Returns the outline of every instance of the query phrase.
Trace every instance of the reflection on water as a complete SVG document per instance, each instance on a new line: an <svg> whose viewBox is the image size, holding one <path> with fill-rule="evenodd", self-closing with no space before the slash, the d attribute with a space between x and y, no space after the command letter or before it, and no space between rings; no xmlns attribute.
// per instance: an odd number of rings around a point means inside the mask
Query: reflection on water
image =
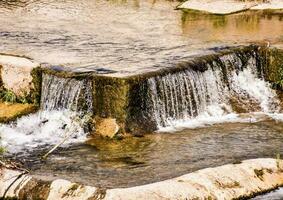
<svg viewBox="0 0 283 200"><path fill-rule="evenodd" d="M160 66L169 66L188 56L203 52L203 48L263 40L269 40L273 42L282 42L283 27L282 22L283 11L278 11L274 13L254 12L242 13L225 17L206 15L201 15L197 13L185 13L174 9L178 3L164 0L113 0L109 1L103 0L1 0L0 4L0 51L28 55L42 62L47 62L57 64L65 64L72 63L75 67L77 63L94 63L90 66L109 68L126 72L133 72L139 69L145 70Z"/></svg>
<svg viewBox="0 0 283 200"><path fill-rule="evenodd" d="M128 138L118 141L105 140L96 138L88 143L91 145L86 145L74 146L67 149L61 149L47 159L47 161L42 163L39 158L44 152L34 152L34 154L28 157L22 158L27 166L31 166L32 170L35 175L53 178L63 178L91 185L105 187L126 187L144 184L167 179L203 168L212 167L247 159L263 157L271 157L275 158L277 153L283 153L283 124L272 121L267 121L253 124L221 124L205 128L186 130L176 133L151 134L141 138Z"/></svg>
<svg viewBox="0 0 283 200"><path fill-rule="evenodd" d="M278 42L283 41L282 35L283 31L283 11L276 11L272 12L268 11L248 11L246 12L226 16L216 15L206 15L199 12L184 12L182 15L182 21L183 33L188 36L193 37L198 37L203 39L209 41L217 40L223 42L239 41L243 42L256 41L260 41L267 40L273 42Z"/></svg>

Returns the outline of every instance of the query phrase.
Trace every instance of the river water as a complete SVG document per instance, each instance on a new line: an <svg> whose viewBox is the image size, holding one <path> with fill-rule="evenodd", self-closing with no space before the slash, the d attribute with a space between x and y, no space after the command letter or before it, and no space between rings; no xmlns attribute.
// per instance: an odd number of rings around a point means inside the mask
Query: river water
<svg viewBox="0 0 283 200"><path fill-rule="evenodd" d="M193 55L207 53L228 45L236 45L254 42L271 42L271 44L282 45L283 41L283 11L266 12L260 11L249 12L226 16L216 16L206 15L194 12L185 13L174 9L178 3L164 0L132 0L126 1L120 0L1 0L0 5L0 52L27 55L39 61L57 65L62 64L70 68L80 67L81 72L103 68L126 74L145 72L156 68L171 66ZM168 132L156 133L139 138L135 137L112 141L96 138L84 144L79 142L86 139L85 133L79 125L71 126L81 134L73 137L71 141L79 139L77 143L70 146L60 148L45 161L40 160L40 156L50 149L50 145L46 145L46 141L50 144L57 144L64 136L64 128L73 123L71 116L56 112L51 118L40 113L19 120L17 125L3 125L1 130L9 130L2 137L13 144L9 147L14 147L13 158L22 161L26 167L30 168L35 176L47 178L63 178L90 185L112 188L117 187L127 187L150 183L171 178L200 169L208 167L213 167L246 159L262 157L268 157L275 158L277 154L283 154L283 129L282 116L272 119L265 116L265 120L244 120L245 123L228 123L202 127L187 125L183 128ZM21 135L22 140L10 136L12 131ZM35 150L22 154L25 145ZM50 137L50 134L57 134L63 137ZM280 191L268 195L282 195ZM30 130L24 134L22 130ZM270 199L271 196L260 197Z"/></svg>
<svg viewBox="0 0 283 200"><path fill-rule="evenodd" d="M37 176L51 179L58 178L62 178L90 185L110 188L117 187L127 187L150 183L175 177L204 168L217 166L230 163L235 163L241 160L262 157L268 157L275 158L277 154L283 153L283 123L278 121L271 120L267 120L263 122L251 123L232 123L220 124L203 128L189 129L173 133L157 133L145 136L141 138L132 137L121 140L111 140L96 138L88 141L87 144L79 144L64 148L60 148L45 161L41 161L40 158L51 147L45 148L37 148L32 154L23 156L20 155L12 157L23 161L27 167L31 169L32 173Z"/></svg>
<svg viewBox="0 0 283 200"><path fill-rule="evenodd" d="M91 70L101 67L124 73L136 73L158 67L169 66L189 56L206 52L213 48L259 41L269 41L273 44L282 43L283 28L282 23L282 11L269 12L255 11L226 16L214 16L197 13L185 13L178 10L174 10L178 3L164 0L130 0L126 1L118 0L24 0L1 0L0 5L0 52L23 54L31 57L39 61L54 64L63 64L75 67L79 65L85 66L85 70Z"/></svg>

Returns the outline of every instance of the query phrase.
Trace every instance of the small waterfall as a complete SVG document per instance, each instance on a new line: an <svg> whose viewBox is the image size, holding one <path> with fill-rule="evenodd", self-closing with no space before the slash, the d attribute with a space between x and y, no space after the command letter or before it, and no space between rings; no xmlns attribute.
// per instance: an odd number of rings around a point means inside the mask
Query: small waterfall
<svg viewBox="0 0 283 200"><path fill-rule="evenodd" d="M81 80L77 80L73 78L63 78L52 75L47 74L43 74L42 81L41 109L46 111L57 110L64 110L64 109L76 112L91 113L92 111L92 83L90 80L86 79Z"/></svg>
<svg viewBox="0 0 283 200"><path fill-rule="evenodd" d="M84 141L86 138L86 133L84 127L87 120L87 114L93 112L92 105L92 81L87 79L78 80L74 78L61 78L53 75L43 74L42 81L41 109L36 113L21 117L16 122L8 124L0 124L1 142L3 147L4 145L9 153L20 153L24 154L33 151L36 146L38 150L47 146L54 145L61 141L66 137L69 139L62 145L67 145L71 143L80 142Z"/></svg>
<svg viewBox="0 0 283 200"><path fill-rule="evenodd" d="M214 61L205 63L204 70L199 70L196 68L190 68L176 73L159 76L148 79L148 83L150 91L150 96L148 106L151 109L158 127L161 128L163 127L174 126L179 123L191 121L199 121L205 118L208 118L213 121L219 119L223 119L223 116L230 116L234 113L249 112L258 112L273 113L278 111L279 100L277 99L276 94L270 87L268 83L264 81L262 74L262 69L259 70L255 51L251 54L246 55L232 54L224 55Z"/></svg>

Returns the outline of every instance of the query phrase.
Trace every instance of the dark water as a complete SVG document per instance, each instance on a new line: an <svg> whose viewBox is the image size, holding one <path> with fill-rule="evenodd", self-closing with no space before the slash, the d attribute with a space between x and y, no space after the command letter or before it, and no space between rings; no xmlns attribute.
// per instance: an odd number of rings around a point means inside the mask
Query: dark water
<svg viewBox="0 0 283 200"><path fill-rule="evenodd" d="M184 13L178 10L174 10L178 3L164 0L81 0L0 0L0 52L5 52L28 55L39 61L70 66L86 65L84 70L89 70L101 67L127 73L150 70L159 67L169 66L191 55L202 53L217 46L235 45L257 41L268 41L278 44L283 42L283 20L283 11L267 12L246 12L224 17L197 13Z"/></svg>
<svg viewBox="0 0 283 200"><path fill-rule="evenodd" d="M44 162L39 161L39 156L48 150L41 152L33 152L33 156L28 156L20 160L25 161L25 166L30 166L34 175L46 178L62 178L94 186L109 187L128 187L155 182L178 176L204 168L213 167L246 159L265 157L275 158L278 153L283 153L283 123L270 121L251 124L247 123L221 124L205 128L189 129L175 133L158 133L139 138L129 138L119 141L113 141L100 139L96 138L88 143L92 145L78 145L65 149L61 149L53 154Z"/></svg>

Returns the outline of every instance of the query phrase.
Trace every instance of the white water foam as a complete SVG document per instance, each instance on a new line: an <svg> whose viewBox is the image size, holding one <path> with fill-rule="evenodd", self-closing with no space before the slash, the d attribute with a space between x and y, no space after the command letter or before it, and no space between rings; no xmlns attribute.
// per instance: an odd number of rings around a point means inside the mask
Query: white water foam
<svg viewBox="0 0 283 200"><path fill-rule="evenodd" d="M262 79L260 79L253 73L251 68L247 68L242 71L240 71L237 75L235 72L232 78L232 86L235 91L238 92L238 95L242 95L243 92L247 93L250 97L260 102L260 106L263 112L267 113L274 112L278 112L279 110L279 106L278 108L279 101L276 94L275 90L271 89L270 84Z"/></svg>
<svg viewBox="0 0 283 200"><path fill-rule="evenodd" d="M195 118L187 119L175 120L171 121L171 125L165 127L159 126L158 128L158 132L172 132L179 131L185 129L193 129L200 128L222 123L253 123L266 119L264 116L266 116L265 114L261 113L251 113L247 116L248 115L243 115L231 112L231 113L227 112L227 108L229 108L230 107L224 104L222 105L214 105L208 106L207 110L196 117Z"/></svg>
<svg viewBox="0 0 283 200"><path fill-rule="evenodd" d="M32 151L36 147L45 146L49 146L54 145L62 141L66 136L70 135L66 141L62 146L72 143L82 142L86 139L86 135L83 129L82 122L76 114L68 111L60 111L44 111L33 114L19 118L16 122L9 124L0 124L0 130L2 146L6 148L9 153L25 152Z"/></svg>
<svg viewBox="0 0 283 200"><path fill-rule="evenodd" d="M195 128L202 127L218 123L235 122L257 122L266 119L282 120L283 114L280 114L280 102L277 96L276 91L272 89L269 83L259 76L256 66L256 60L251 58L246 67L232 69L230 68L223 72L219 66L212 68L208 67L207 71L201 72L190 70L155 78L151 78L148 82L150 87L153 113L156 120L159 132L178 131L187 128ZM249 115L238 114L233 110L233 106L229 99L236 99L236 104L243 107L244 110L248 111ZM232 56L223 59L229 63L236 63L241 66L240 62ZM228 82L223 81L224 76L228 78Z"/></svg>

